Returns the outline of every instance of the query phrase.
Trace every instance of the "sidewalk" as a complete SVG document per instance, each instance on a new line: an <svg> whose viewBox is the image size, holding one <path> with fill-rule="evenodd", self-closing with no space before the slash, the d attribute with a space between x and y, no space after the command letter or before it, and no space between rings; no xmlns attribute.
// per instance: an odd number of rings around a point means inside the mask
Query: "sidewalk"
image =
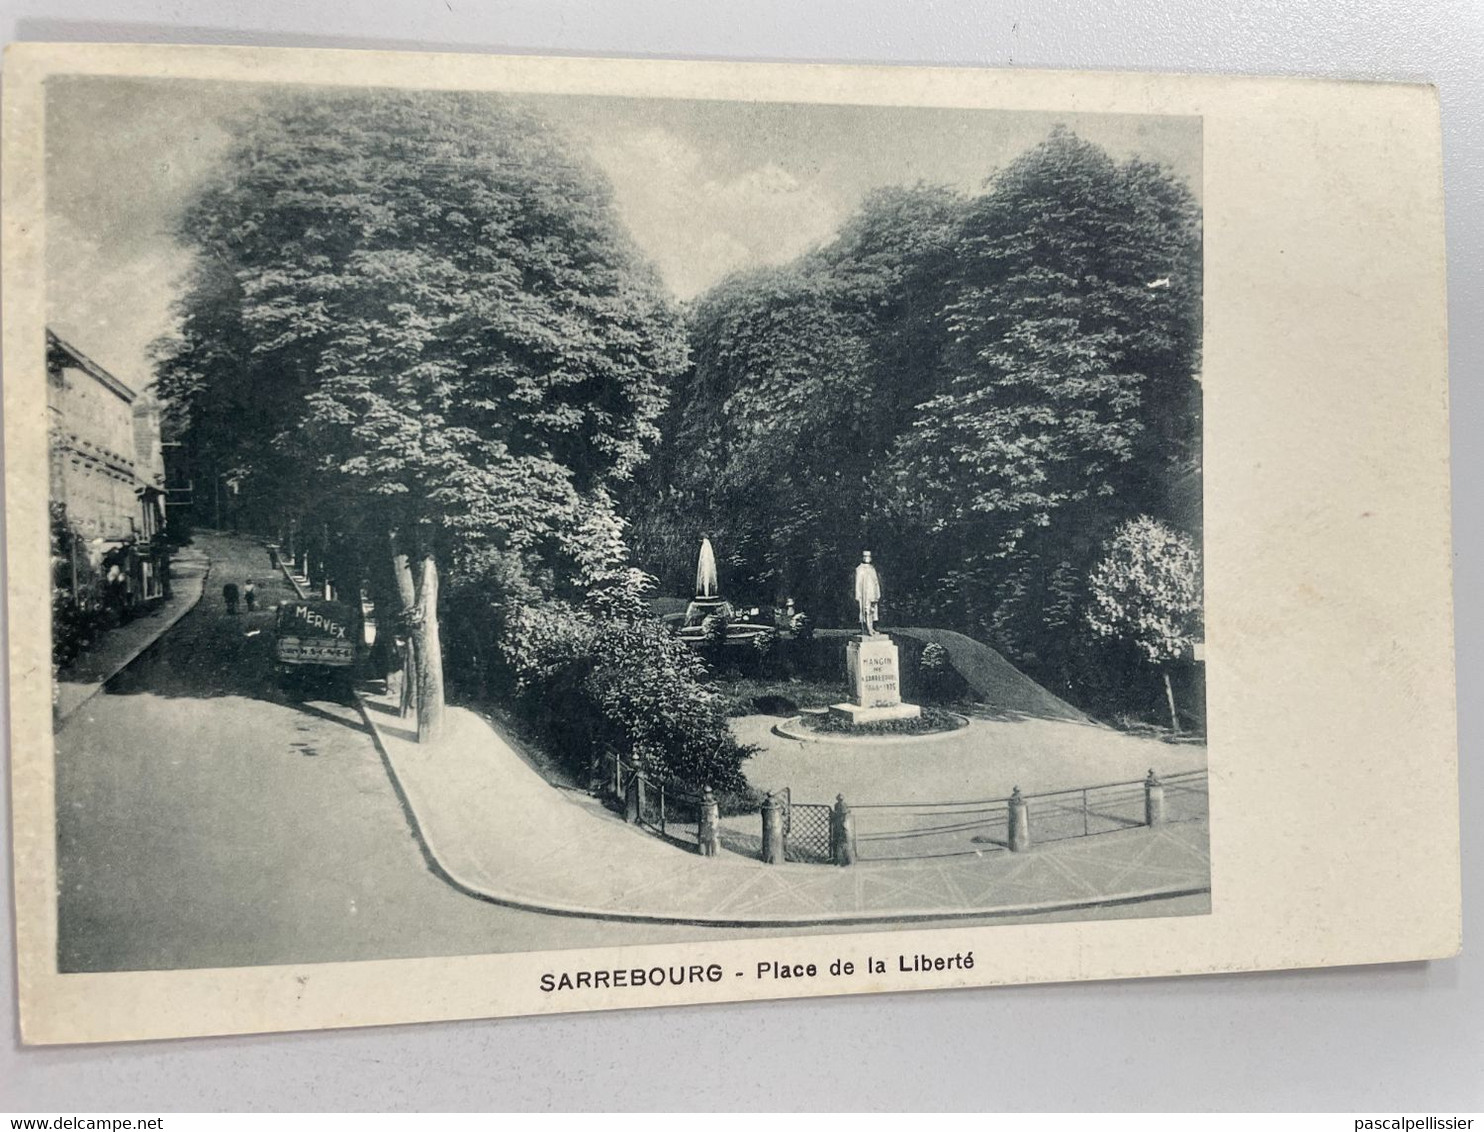
<svg viewBox="0 0 1484 1132"><path fill-rule="evenodd" d="M171 563L171 595L150 611L119 627L108 631L58 675L54 690L54 722L59 725L90 699L114 676L133 661L198 603L202 595L211 560L204 554L188 548L173 557Z"/></svg>
<svg viewBox="0 0 1484 1132"><path fill-rule="evenodd" d="M770 865L729 852L707 859L643 832L546 783L482 718L467 709L448 708L448 735L434 747L422 748L390 698L361 694L362 708L430 863L451 884L474 897L531 910L595 918L745 927L904 922L1051 912L1197 894L1210 890L1205 826L1194 823L1139 829L1037 847L1026 853L990 852L979 858L861 863L847 868L801 864Z"/></svg>

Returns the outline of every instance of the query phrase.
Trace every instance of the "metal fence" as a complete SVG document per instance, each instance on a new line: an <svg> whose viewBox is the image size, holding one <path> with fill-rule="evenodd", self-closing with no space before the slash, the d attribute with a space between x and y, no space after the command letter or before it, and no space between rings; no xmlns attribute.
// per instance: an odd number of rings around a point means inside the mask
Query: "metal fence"
<svg viewBox="0 0 1484 1132"><path fill-rule="evenodd" d="M1164 795L1165 820L1179 822L1209 819L1209 796L1208 771L1200 770L1166 776L1162 779Z"/></svg>
<svg viewBox="0 0 1484 1132"><path fill-rule="evenodd" d="M784 828L784 854L787 861L810 863L831 863L833 851L832 832L833 807L821 804L790 804L785 811Z"/></svg>
<svg viewBox="0 0 1484 1132"><path fill-rule="evenodd" d="M1017 848L1160 824L1204 820L1208 815L1208 775L1203 769L1166 776L1099 784L1062 790L973 801L836 805L793 802L789 788L774 793L769 804L775 807L782 834L782 858L790 862L820 864L974 856L1012 849L1012 834ZM627 820L679 844L696 846L703 796L656 778L614 756L609 761L608 787ZM723 840L735 851L767 855L764 837L740 836L730 829Z"/></svg>
<svg viewBox="0 0 1484 1132"><path fill-rule="evenodd" d="M852 805L858 858L862 860L897 860L978 855L1010 848L1011 797L943 803ZM1147 825L1148 779L1103 784L1021 796L1026 809L1029 842L1042 843L1114 832ZM1154 780L1163 792L1162 822L1198 821L1208 815L1208 784L1206 771L1191 771Z"/></svg>
<svg viewBox="0 0 1484 1132"><path fill-rule="evenodd" d="M609 783L615 800L630 821L668 839L694 844L697 839L696 830L702 799L700 795L665 782L614 756L609 759Z"/></svg>

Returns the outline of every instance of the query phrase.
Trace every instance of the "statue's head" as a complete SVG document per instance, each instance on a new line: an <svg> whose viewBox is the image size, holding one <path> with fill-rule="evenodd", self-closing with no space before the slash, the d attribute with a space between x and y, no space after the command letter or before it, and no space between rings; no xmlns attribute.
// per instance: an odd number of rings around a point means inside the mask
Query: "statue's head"
<svg viewBox="0 0 1484 1132"><path fill-rule="evenodd" d="M862 561L869 564L872 560L872 553L868 550L864 550L862 553Z"/></svg>

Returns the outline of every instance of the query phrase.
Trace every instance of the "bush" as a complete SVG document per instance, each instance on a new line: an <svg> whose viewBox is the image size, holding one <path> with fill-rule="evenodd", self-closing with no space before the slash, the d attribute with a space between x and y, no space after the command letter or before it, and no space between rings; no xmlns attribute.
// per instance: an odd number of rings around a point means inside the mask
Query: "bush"
<svg viewBox="0 0 1484 1132"><path fill-rule="evenodd" d="M553 742L557 756L572 769L603 778L606 758L636 759L646 772L659 780L741 794L748 789L740 764L753 750L738 744L727 725L722 698L704 684L704 666L686 645L653 619L603 620L570 606L551 604L522 611L511 618L502 642L503 657L514 671L517 708Z"/></svg>
<svg viewBox="0 0 1484 1132"><path fill-rule="evenodd" d="M54 591L52 607L52 645L54 666L61 668L69 664L106 629L106 619L100 610L79 609L68 590Z"/></svg>
<svg viewBox="0 0 1484 1132"><path fill-rule="evenodd" d="M730 622L729 618L720 613L714 613L706 616L702 621L701 626L703 638L707 644L713 648L719 649L726 644Z"/></svg>
<svg viewBox="0 0 1484 1132"><path fill-rule="evenodd" d="M924 672L939 673L949 667L949 655L947 649L939 643L930 642L925 644L921 655L920 662Z"/></svg>
<svg viewBox="0 0 1484 1132"><path fill-rule="evenodd" d="M946 648L935 642L924 642L910 636L893 636L892 641L898 646L901 678L901 694L905 701L922 704L950 704L971 702L977 697L952 664Z"/></svg>

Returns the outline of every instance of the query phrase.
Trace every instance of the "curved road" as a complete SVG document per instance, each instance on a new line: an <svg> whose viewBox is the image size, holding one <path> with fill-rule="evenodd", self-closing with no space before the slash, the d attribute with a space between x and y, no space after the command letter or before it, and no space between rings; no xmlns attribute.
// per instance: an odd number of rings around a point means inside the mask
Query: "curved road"
<svg viewBox="0 0 1484 1132"><path fill-rule="evenodd" d="M59 887L59 969L66 971L136 970L404 957L705 938L704 930L589 922L500 908L463 896L429 872L361 717L352 705L326 701L288 702L271 679L271 605L294 595L259 547L245 540L202 533L196 541L213 560L202 603L64 724L57 736ZM253 577L267 611L230 618L221 599L222 583Z"/></svg>
<svg viewBox="0 0 1484 1132"><path fill-rule="evenodd" d="M350 704L327 701L288 702L273 682L269 648L273 604L294 596L259 546L243 538L202 533L195 542L213 559L202 602L59 729L56 743L59 893L59 969L65 972L187 968L430 956L712 939L737 935L788 935L785 929L727 932L697 927L614 923L550 916L491 905L461 894L430 872L360 715ZM251 576L267 610L235 617L226 614L220 587ZM1157 910L1161 915L1193 910L1168 900Z"/></svg>

